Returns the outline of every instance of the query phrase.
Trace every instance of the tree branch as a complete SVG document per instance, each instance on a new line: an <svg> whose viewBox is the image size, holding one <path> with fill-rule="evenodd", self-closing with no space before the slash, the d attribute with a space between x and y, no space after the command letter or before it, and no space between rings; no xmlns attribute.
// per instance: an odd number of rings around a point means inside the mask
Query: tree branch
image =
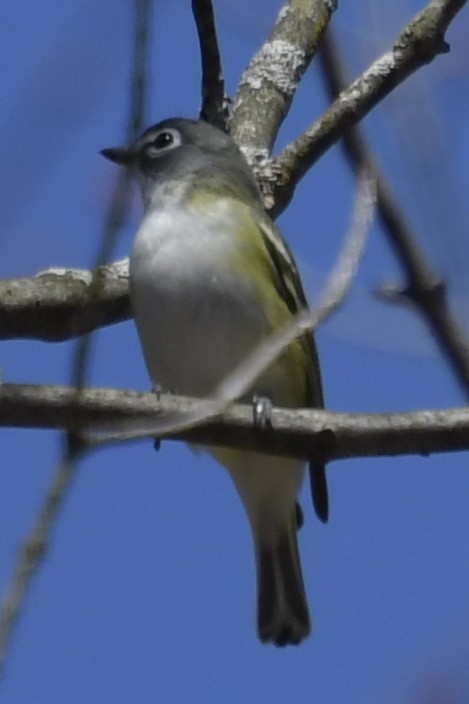
<svg viewBox="0 0 469 704"><path fill-rule="evenodd" d="M217 36L213 6L211 0L192 0L192 9L199 39L202 68L202 104L200 112L200 119L205 120L226 132L228 117L228 101L225 90L220 52Z"/></svg>
<svg viewBox="0 0 469 704"><path fill-rule="evenodd" d="M288 0L281 10L271 34L242 76L234 103L231 125L231 134L243 148L250 163L254 165L268 157L280 126L288 112L295 92L318 47L320 41L337 4L336 0Z"/></svg>
<svg viewBox="0 0 469 704"><path fill-rule="evenodd" d="M308 459L314 458L317 453L327 461L344 458L409 454L427 455L436 452L448 452L469 449L469 408L382 414L347 414L308 409L273 409L271 427L261 429L254 424L252 406L237 404L219 416L202 425L174 433L166 439L183 440L194 444L225 446ZM78 397L76 389L69 387L3 384L0 391L0 427L86 430L96 435L99 442L99 431L112 429L125 431L134 424L158 423L162 417L194 412L201 400L164 394L158 399L152 393L106 389L81 389ZM143 435L151 437L151 429Z"/></svg>
<svg viewBox="0 0 469 704"><path fill-rule="evenodd" d="M99 267L95 272L67 269L51 269L43 272L32 278L0 280L0 339L33 339L47 341L61 341L80 336L98 328L126 320L131 316L128 288L128 260L122 260L111 265Z"/></svg>
<svg viewBox="0 0 469 704"><path fill-rule="evenodd" d="M404 29L391 49L369 67L364 74L343 90L328 110L302 135L289 145L266 169L265 177L271 181L275 205L273 210L276 216L284 210L292 198L295 187L304 175L319 158L353 126L355 125L398 85L419 68L429 63L438 55L449 51L449 46L443 38L451 21L466 3L466 0L432 0Z"/></svg>
<svg viewBox="0 0 469 704"><path fill-rule="evenodd" d="M406 281L401 291L386 295L385 299L402 302L403 298L409 299L420 311L441 351L456 377L465 395L469 398L469 342L457 320L452 314L447 301L446 286L433 270L425 254L399 206L385 178L376 165L371 152L358 125L345 133L341 141L346 155L355 172L365 168L371 169L376 176L377 194L377 209L389 242L405 274ZM326 35L320 51L320 56L327 86L333 100L346 83L346 74L331 32Z"/></svg>

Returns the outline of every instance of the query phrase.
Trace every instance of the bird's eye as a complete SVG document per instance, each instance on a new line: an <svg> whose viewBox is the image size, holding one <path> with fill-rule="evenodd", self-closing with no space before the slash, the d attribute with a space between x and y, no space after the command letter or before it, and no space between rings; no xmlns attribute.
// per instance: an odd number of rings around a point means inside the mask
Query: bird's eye
<svg viewBox="0 0 469 704"><path fill-rule="evenodd" d="M180 134L176 131L169 128L158 133L152 141L148 143L146 150L148 155L152 157L156 157L163 153L180 145L181 143Z"/></svg>
<svg viewBox="0 0 469 704"><path fill-rule="evenodd" d="M163 149L168 147L172 145L174 141L174 135L170 132L164 131L157 135L157 136L151 145L156 149Z"/></svg>

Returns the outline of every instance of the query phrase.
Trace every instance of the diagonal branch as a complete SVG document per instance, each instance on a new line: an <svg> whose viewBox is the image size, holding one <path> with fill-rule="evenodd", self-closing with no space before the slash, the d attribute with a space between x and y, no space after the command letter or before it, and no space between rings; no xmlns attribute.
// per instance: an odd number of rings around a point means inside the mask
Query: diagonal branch
<svg viewBox="0 0 469 704"><path fill-rule="evenodd" d="M358 171L364 168L372 169L377 178L377 210L386 232L388 240L405 274L405 283L401 294L412 301L419 310L426 322L440 350L452 369L465 395L469 398L469 342L448 305L445 284L432 269L425 254L393 195L389 185L375 163L371 152L359 128L355 127L346 132L342 142L346 155L354 170ZM346 83L346 76L332 34L328 33L322 46L320 56L326 81L330 95L333 99Z"/></svg>
<svg viewBox="0 0 469 704"><path fill-rule="evenodd" d="M391 49L369 67L362 76L341 92L329 109L298 138L286 148L270 166L273 173L277 173L273 186L275 205L274 211L276 215L283 211L291 200L295 187L304 175L319 158L351 128L355 125L395 88L420 67L429 63L438 55L449 51L449 46L444 40L445 33L451 21L466 3L466 0L432 0L404 29ZM278 173L282 175L279 180Z"/></svg>
<svg viewBox="0 0 469 704"><path fill-rule="evenodd" d="M56 471L51 485L44 500L33 530L26 539L20 551L16 565L11 578L11 583L3 601L0 613L0 668L4 665L8 644L22 609L28 588L39 566L45 558L53 529L63 502L63 498L67 493L75 474L75 464L76 458L74 454L69 454L60 464Z"/></svg>
<svg viewBox="0 0 469 704"><path fill-rule="evenodd" d="M235 98L231 123L231 134L243 148L249 161L252 166L267 158L277 135L279 128L288 112L296 90L317 49L324 32L337 5L336 0L288 0L280 11L275 25L269 38L256 55L243 75Z"/></svg>
<svg viewBox="0 0 469 704"><path fill-rule="evenodd" d="M200 112L200 119L205 120L226 132L228 117L228 99L225 90L220 52L217 36L212 0L192 0L192 9L199 39L202 68L202 104Z"/></svg>

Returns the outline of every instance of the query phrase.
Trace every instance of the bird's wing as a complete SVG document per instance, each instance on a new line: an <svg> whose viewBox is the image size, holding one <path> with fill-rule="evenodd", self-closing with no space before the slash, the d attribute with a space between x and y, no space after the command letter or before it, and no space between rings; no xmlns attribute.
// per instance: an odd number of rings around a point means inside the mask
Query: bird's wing
<svg viewBox="0 0 469 704"><path fill-rule="evenodd" d="M265 245L271 259L276 276L276 286L293 316L302 310L308 307L308 303L303 288L301 280L295 260L286 242L278 228L266 216L260 223L260 228ZM308 358L310 362L306 369L308 394L307 403L314 408L324 408L324 402L318 353L314 337L311 331L303 336L308 349ZM325 463L320 461L310 462L310 479L313 504L318 517L325 523L328 519L328 495L325 471Z"/></svg>

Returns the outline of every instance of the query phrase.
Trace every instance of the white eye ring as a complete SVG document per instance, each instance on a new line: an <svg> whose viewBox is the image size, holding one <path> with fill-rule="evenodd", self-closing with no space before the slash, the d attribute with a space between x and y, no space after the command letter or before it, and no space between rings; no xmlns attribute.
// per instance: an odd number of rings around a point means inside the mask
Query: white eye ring
<svg viewBox="0 0 469 704"><path fill-rule="evenodd" d="M148 156L153 157L157 157L164 153L181 145L182 141L180 133L178 130L171 128L162 128L148 143L145 150Z"/></svg>

